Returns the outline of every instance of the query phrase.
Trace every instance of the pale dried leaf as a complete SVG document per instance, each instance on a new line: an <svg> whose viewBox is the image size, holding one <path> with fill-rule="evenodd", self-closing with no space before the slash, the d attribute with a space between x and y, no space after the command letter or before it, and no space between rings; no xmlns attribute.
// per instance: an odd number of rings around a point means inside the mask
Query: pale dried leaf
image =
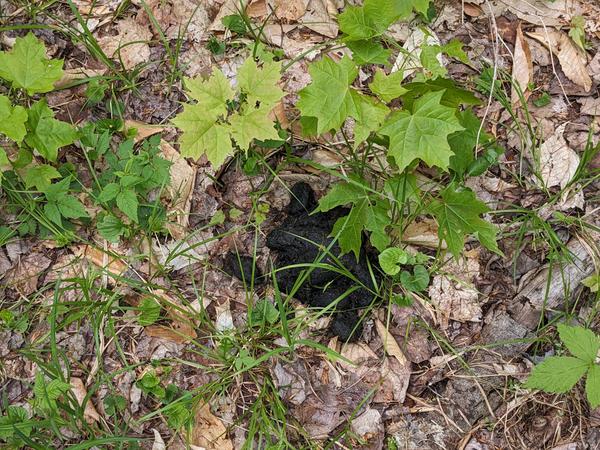
<svg viewBox="0 0 600 450"><path fill-rule="evenodd" d="M533 66L529 46L523 35L521 23L517 28L513 58L512 75L514 83L519 87L521 94L526 102L531 93L528 87L533 78ZM521 103L519 92L513 83L511 90L511 101L514 109L522 104Z"/></svg>
<svg viewBox="0 0 600 450"><path fill-rule="evenodd" d="M437 223L431 219L425 219L419 222L411 222L406 228L402 234L402 241L409 244L433 248L437 248L440 246ZM441 242L441 248L445 248L445 242Z"/></svg>
<svg viewBox="0 0 600 450"><path fill-rule="evenodd" d="M423 44L432 45L440 45L440 41L434 31L428 28L415 27L402 47L405 51L400 52L391 70L392 72L403 71L403 79L412 74L416 69L422 67L420 60L421 48ZM441 52L437 57L440 64L444 63Z"/></svg>
<svg viewBox="0 0 600 450"><path fill-rule="evenodd" d="M161 133L165 130L164 126L149 124L134 120L128 119L124 121L123 129L124 128L126 134L135 130L136 134L133 138L136 143L138 143L147 138L151 136L156 134Z"/></svg>
<svg viewBox="0 0 600 450"><path fill-rule="evenodd" d="M250 18L261 18L265 17L268 13L268 9L267 0L251 0L246 9L246 12Z"/></svg>
<svg viewBox="0 0 600 450"><path fill-rule="evenodd" d="M206 32L211 22L210 20L206 2L189 0L149 0L148 5L162 32L167 38L171 40L183 37L194 42L199 42L205 38ZM148 23L152 23L148 17Z"/></svg>
<svg viewBox="0 0 600 450"><path fill-rule="evenodd" d="M245 9L247 4L248 4L248 0L226 0L221 7L218 13L214 19L209 27L209 31L224 31L225 29L221 21L221 19L227 16L232 15L239 14L241 8Z"/></svg>
<svg viewBox="0 0 600 450"><path fill-rule="evenodd" d="M571 39L567 34L560 31L552 30L545 31L541 30L539 31L526 33L531 37L537 40L549 48L552 53L557 56L561 67L566 77L574 83L581 87L587 92L591 91L592 81L587 69L587 60L586 56L583 52Z"/></svg>
<svg viewBox="0 0 600 450"><path fill-rule="evenodd" d="M332 38L337 37L339 29L337 23L334 19L337 14L337 9L331 0L309 0L309 1L306 11L300 22L306 27L324 36Z"/></svg>
<svg viewBox="0 0 600 450"><path fill-rule="evenodd" d="M564 137L566 123L557 128L554 134L544 141L539 150L539 169L542 180L546 187L560 186L562 189L567 185L575 174L580 161L579 157L576 152L569 147Z"/></svg>
<svg viewBox="0 0 600 450"><path fill-rule="evenodd" d="M189 342L197 336L194 325L191 319L194 315L195 311L191 308L183 305L181 301L176 297L169 295L166 291L158 289L154 291L154 294L160 301L161 306L167 310L167 316L171 321L171 328L161 325L152 325L144 328L144 332L149 336L165 339L178 344L184 344Z"/></svg>
<svg viewBox="0 0 600 450"><path fill-rule="evenodd" d="M192 435L191 442L195 445L205 448L207 450L233 450L233 445L230 439L227 438L226 432L226 428L221 420L214 415L211 411L208 403L203 403L195 409L195 422L192 431Z"/></svg>
<svg viewBox="0 0 600 450"><path fill-rule="evenodd" d="M302 404L306 398L306 388L305 381L295 369L295 365L289 364L283 365L278 361L271 370L273 377L273 382L279 390L282 399L296 405Z"/></svg>
<svg viewBox="0 0 600 450"><path fill-rule="evenodd" d="M389 331L388 329L382 322L375 318L375 323L377 331L381 340L383 344L383 347L386 353L387 354L394 357L403 365L410 364L402 351L393 335Z"/></svg>
<svg viewBox="0 0 600 450"><path fill-rule="evenodd" d="M43 271L49 267L52 261L41 253L33 252L20 259L16 265L5 276L4 282L7 286L17 290L22 296L27 296L36 291L39 278Z"/></svg>
<svg viewBox="0 0 600 450"><path fill-rule="evenodd" d="M298 21L305 13L307 9L308 4L308 0L272 0L273 8L275 12L275 16L280 19L283 19L289 21Z"/></svg>
<svg viewBox="0 0 600 450"><path fill-rule="evenodd" d="M119 21L116 28L118 33L116 36L107 35L98 39L98 43L108 57L121 60L125 69L130 70L134 68L139 64L147 63L150 59L150 50L148 43L152 38L152 33L148 27L143 25L134 18L129 18Z"/></svg>
<svg viewBox="0 0 600 450"><path fill-rule="evenodd" d="M92 246L88 245L82 245L74 249L74 254L85 259L95 265L114 275L118 276L124 273L128 269L128 265L119 257Z"/></svg>
<svg viewBox="0 0 600 450"><path fill-rule="evenodd" d="M80 378L76 378L72 377L69 381L70 381L71 389L79 405L82 406L85 398L87 394L87 391L83 382ZM96 422L100 420L100 416L90 399L85 403L84 412L84 418L87 423L91 423Z"/></svg>
<svg viewBox="0 0 600 450"><path fill-rule="evenodd" d="M227 301L215 306L216 316L215 326L218 331L223 331L230 330L234 328L233 318L231 312L229 299Z"/></svg>
<svg viewBox="0 0 600 450"><path fill-rule="evenodd" d="M153 428L152 430L154 435L154 441L152 446L152 450L166 450L166 445L163 439L160 434L157 430Z"/></svg>
<svg viewBox="0 0 600 450"><path fill-rule="evenodd" d="M600 98L585 97L577 100L581 105L580 113L582 114L594 116L600 116Z"/></svg>
<svg viewBox="0 0 600 450"><path fill-rule="evenodd" d="M62 77L53 84L56 89L61 89L66 87L75 81L82 80L89 78L95 77L99 77L105 74L106 70L104 69L91 69L83 67L64 69Z"/></svg>
<svg viewBox="0 0 600 450"><path fill-rule="evenodd" d="M351 430L360 438L368 441L383 433L384 431L381 413L377 409L368 408L361 414L352 420L351 425Z"/></svg>

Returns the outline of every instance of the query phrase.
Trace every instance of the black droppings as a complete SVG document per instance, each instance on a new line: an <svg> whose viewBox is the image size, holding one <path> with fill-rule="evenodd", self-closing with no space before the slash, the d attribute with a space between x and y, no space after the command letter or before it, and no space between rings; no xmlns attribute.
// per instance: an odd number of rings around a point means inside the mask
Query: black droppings
<svg viewBox="0 0 600 450"><path fill-rule="evenodd" d="M223 266L223 270L230 275L235 277L249 285L252 281L253 269L253 259L251 256L238 254L230 251L226 256ZM264 283L264 279L258 267L254 263L254 284L256 285Z"/></svg>
<svg viewBox="0 0 600 450"><path fill-rule="evenodd" d="M339 257L341 249L336 242L330 249L330 253L338 258L341 263L360 283L334 271L321 268L313 269L309 277L294 295L297 299L310 306L317 307L326 307L337 299L341 298L332 312L334 317L330 330L344 340L356 340L362 332L359 310L368 306L374 299L374 288L367 260L369 252L363 247L358 262L353 254L347 254ZM324 249L330 246L333 240L329 235L337 219L348 214L348 209L339 207L325 213L319 212L312 214L317 205L314 192L307 183L298 183L291 188L291 199L284 222L267 236L267 245L276 257L276 268L299 264L310 264L315 262ZM292 268L278 271L276 277L279 288L286 293L291 292L297 278L305 268ZM326 255L320 262L336 266L334 259ZM361 283L370 289L361 287Z"/></svg>

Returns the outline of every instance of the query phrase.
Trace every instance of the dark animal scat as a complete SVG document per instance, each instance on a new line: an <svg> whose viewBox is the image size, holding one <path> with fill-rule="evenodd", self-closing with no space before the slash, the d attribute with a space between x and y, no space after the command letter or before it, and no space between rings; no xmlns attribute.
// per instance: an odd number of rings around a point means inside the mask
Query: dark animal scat
<svg viewBox="0 0 600 450"><path fill-rule="evenodd" d="M223 270L230 275L235 277L244 282L250 284L252 280L253 270L254 265L254 284L256 285L264 283L264 279L258 267L255 265L251 256L238 254L230 251L226 256L224 261Z"/></svg>

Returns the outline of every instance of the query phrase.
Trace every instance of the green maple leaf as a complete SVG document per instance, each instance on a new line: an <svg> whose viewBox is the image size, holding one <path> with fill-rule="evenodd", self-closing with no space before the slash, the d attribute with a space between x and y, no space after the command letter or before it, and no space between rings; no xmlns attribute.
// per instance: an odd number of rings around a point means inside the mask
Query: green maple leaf
<svg viewBox="0 0 600 450"><path fill-rule="evenodd" d="M230 119L230 128L231 134L239 147L243 150L247 150L253 139L263 140L279 138L277 131L274 127L273 121L269 117L269 108L258 108L242 114L235 114Z"/></svg>
<svg viewBox="0 0 600 450"><path fill-rule="evenodd" d="M403 73L400 71L393 72L387 76L382 70L377 70L374 75L373 81L369 85L370 90L382 100L387 103L403 95L407 90L401 85L403 81Z"/></svg>
<svg viewBox="0 0 600 450"><path fill-rule="evenodd" d="M359 7L355 6L347 7L344 12L337 16L340 29L346 36L346 40L367 40L385 33L389 26L398 20L408 16L412 13L413 9L424 14L428 11L430 0L365 0L364 5Z"/></svg>
<svg viewBox="0 0 600 450"><path fill-rule="evenodd" d="M356 91L352 90L351 93L352 100L354 101L354 111L353 116L356 120L354 130L354 146L355 148L369 137L370 133L378 130L389 113L389 108L375 99L361 94Z"/></svg>
<svg viewBox="0 0 600 450"><path fill-rule="evenodd" d="M27 133L25 137L25 141L28 146L36 150L46 159L50 161L56 161L58 154L58 149L74 142L77 137L77 132L70 124L54 119L54 113L47 105L45 100L40 100L32 105L28 112L28 119L26 123Z"/></svg>
<svg viewBox="0 0 600 450"><path fill-rule="evenodd" d="M16 39L13 49L9 52L0 52L0 77L10 82L14 88L18 88L25 89L29 95L40 93L51 92L54 88L54 83L61 78L63 71L62 72L63 61L54 59L51 60L46 58L46 52L44 44L40 41L30 32L25 37Z"/></svg>
<svg viewBox="0 0 600 450"><path fill-rule="evenodd" d="M303 116L315 118L317 122L315 129L317 134L339 129L348 116L354 116L356 112L350 86L355 79L358 73L355 63L346 56L338 63L327 57L310 65L309 70L312 79L312 83L299 92L300 99L297 104Z"/></svg>
<svg viewBox="0 0 600 450"><path fill-rule="evenodd" d="M193 105L185 105L183 111L174 118L172 122L183 131L179 141L182 156L197 159L204 153L214 168L221 166L227 157L233 154L233 149L229 132L229 126L217 123L217 119L215 115L211 113L199 104Z"/></svg>
<svg viewBox="0 0 600 450"><path fill-rule="evenodd" d="M352 58L355 63L359 65L376 64L387 65L392 52L388 49L384 48L380 43L373 40L358 40L346 42L346 46L352 51Z"/></svg>
<svg viewBox="0 0 600 450"><path fill-rule="evenodd" d="M188 92L191 97L196 100L201 107L216 116L226 114L227 110L227 102L234 98L234 93L229 81L220 70L214 70L212 74L207 80L186 78L185 81Z"/></svg>
<svg viewBox="0 0 600 450"><path fill-rule="evenodd" d="M281 62L264 62L262 68L258 67L254 59L248 58L238 70L237 75L237 80L240 91L246 95L248 104L253 107L259 102L261 108L274 106L285 94L278 85L281 75Z"/></svg>
<svg viewBox="0 0 600 450"><path fill-rule="evenodd" d="M318 210L323 212L328 211L338 206L352 204L352 208L347 216L339 218L334 225L331 236L338 236L338 242L343 254L353 252L358 260L359 259L363 230L371 231L370 241L378 250L382 251L390 244L390 238L385 228L390 225L391 221L388 215L389 205L387 201L372 198L366 187L356 183L341 182L333 186L329 193L320 199Z"/></svg>
<svg viewBox="0 0 600 450"><path fill-rule="evenodd" d="M26 133L25 123L27 120L27 111L21 106L12 106L10 99L6 96L0 95L0 134L3 134L19 144L23 139Z"/></svg>
<svg viewBox="0 0 600 450"><path fill-rule="evenodd" d="M392 115L379 132L390 137L389 153L394 159L400 172L407 168L415 159L419 159L431 166L436 166L446 170L449 164L449 159L453 155L448 142L448 135L463 129L460 125L454 109L439 104L443 95L443 91L429 93L415 101L411 112L405 111L400 111Z"/></svg>
<svg viewBox="0 0 600 450"><path fill-rule="evenodd" d="M50 186L53 179L61 178L61 174L52 166L45 164L29 167L25 171L23 178L26 188L36 187L40 191L45 191Z"/></svg>
<svg viewBox="0 0 600 450"><path fill-rule="evenodd" d="M455 185L451 184L440 193L441 199L433 201L430 208L438 223L438 234L440 239L445 241L450 252L458 258L464 246L465 236L474 233L483 246L494 252L501 253L497 246L496 237L497 230L495 226L479 216L489 211L488 207L476 198L475 194L469 188L457 189Z"/></svg>
<svg viewBox="0 0 600 450"><path fill-rule="evenodd" d="M589 364L577 358L571 357L559 357L548 357L541 363L535 367L525 384L526 388L541 389L547 392L558 393L564 393L570 390L583 376L589 368Z"/></svg>

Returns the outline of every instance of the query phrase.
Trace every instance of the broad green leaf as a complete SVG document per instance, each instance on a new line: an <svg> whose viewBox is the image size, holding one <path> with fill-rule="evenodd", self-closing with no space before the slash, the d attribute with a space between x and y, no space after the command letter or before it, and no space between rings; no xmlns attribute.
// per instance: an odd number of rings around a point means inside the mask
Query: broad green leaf
<svg viewBox="0 0 600 450"><path fill-rule="evenodd" d="M442 53L457 59L465 64L470 64L471 62L462 48L463 45L461 41L457 39L453 39L445 45L423 45L421 49L420 60L423 67L428 72L428 76L432 78L447 76L447 70L440 61L439 56Z"/></svg>
<svg viewBox="0 0 600 450"><path fill-rule="evenodd" d="M384 250L378 257L379 263L383 271L388 275L395 275L399 273L402 265L407 263L408 259L408 255L406 251L400 248L395 247L391 247Z"/></svg>
<svg viewBox="0 0 600 450"><path fill-rule="evenodd" d="M124 223L118 218L111 214L107 214L98 222L97 227L99 232L101 236L111 242L118 242L120 237L125 233L126 227Z"/></svg>
<svg viewBox="0 0 600 450"><path fill-rule="evenodd" d="M116 202L119 209L129 218L136 223L138 223L138 200L135 192L131 190L127 190L119 193L116 198Z"/></svg>
<svg viewBox="0 0 600 450"><path fill-rule="evenodd" d="M592 408L600 407L600 365L592 364L587 373L586 388L586 396L589 403Z"/></svg>
<svg viewBox="0 0 600 450"><path fill-rule="evenodd" d="M44 192L46 199L50 201L56 202L68 192L70 185L71 181L71 177L66 177L58 182L47 186Z"/></svg>
<svg viewBox="0 0 600 450"><path fill-rule="evenodd" d="M490 136L482 130L480 134L481 121L469 108L459 113L460 124L464 129L449 135L448 140L450 147L454 154L450 157L449 168L461 176L464 175L469 167L475 159L474 150L479 138L479 144L487 142Z"/></svg>
<svg viewBox="0 0 600 450"><path fill-rule="evenodd" d="M560 338L572 355L586 362L593 363L597 357L598 351L600 348L600 340L592 330L577 326L574 327L563 324L557 326Z"/></svg>
<svg viewBox="0 0 600 450"><path fill-rule="evenodd" d="M389 26L401 18L409 16L414 9L419 12L426 14L429 7L430 0L365 0L363 6L351 6L346 8L338 17L339 26L341 31L346 34L346 40L367 40L385 33Z"/></svg>
<svg viewBox="0 0 600 450"><path fill-rule="evenodd" d="M272 120L269 116L270 108L259 108L243 114L235 114L230 117L230 131L233 138L242 150L247 150L253 139L262 140L273 139L277 139L279 136Z"/></svg>
<svg viewBox="0 0 600 450"><path fill-rule="evenodd" d="M182 156L197 159L204 153L215 169L220 167L228 156L233 153L233 149L229 132L228 126L216 123L216 117L200 105L185 105L183 111L175 117L172 122L183 132L179 142Z"/></svg>
<svg viewBox="0 0 600 450"><path fill-rule="evenodd" d="M198 105L206 111L211 113L215 116L227 114L227 102L234 98L234 92L229 81L221 71L215 69L212 74L206 81L199 78L191 79L185 79L186 87L191 97L198 101Z"/></svg>
<svg viewBox="0 0 600 450"><path fill-rule="evenodd" d="M387 106L373 98L359 93L359 92L352 90L351 94L355 107L355 111L353 115L355 119L354 136L354 146L355 148L367 139L371 133L377 131L380 127L389 113L389 109Z"/></svg>
<svg viewBox="0 0 600 450"><path fill-rule="evenodd" d="M362 240L362 233L366 223L368 215L368 205L366 201L360 201L352 207L350 213L346 216L339 218L334 225L331 235L338 236L338 243L343 254L349 253L350 251L354 252L357 261L360 255L360 251Z"/></svg>
<svg viewBox="0 0 600 450"><path fill-rule="evenodd" d="M264 62L262 68L259 68L253 58L248 58L238 70L237 75L238 86L242 93L246 94L247 103L254 108L259 101L261 109L274 106L285 94L278 85L281 75L281 62Z"/></svg>
<svg viewBox="0 0 600 450"><path fill-rule="evenodd" d="M54 223L62 227L62 217L60 211L56 202L50 201L44 205L44 214Z"/></svg>
<svg viewBox="0 0 600 450"><path fill-rule="evenodd" d="M102 202L106 202L115 199L117 195L121 189L120 185L116 183L109 183L104 186L102 190L97 197L97 201Z"/></svg>
<svg viewBox="0 0 600 450"><path fill-rule="evenodd" d="M413 269L412 275L409 271L404 271L401 273L400 280L404 288L412 292L419 292L425 290L429 284L430 278L429 273L425 267L421 265L416 265Z"/></svg>
<svg viewBox="0 0 600 450"><path fill-rule="evenodd" d="M138 307L140 313L137 318L139 325L143 326L147 326L153 324L158 320L160 316L161 306L154 298L150 297L144 297L140 303Z"/></svg>
<svg viewBox="0 0 600 450"><path fill-rule="evenodd" d="M297 105L303 116L317 118L316 131L318 135L333 130L338 130L347 118L356 114L355 106L351 93L350 85L355 79L358 73L355 63L346 56L338 63L327 57L310 65L309 72L312 78L312 83L300 91Z"/></svg>
<svg viewBox="0 0 600 450"><path fill-rule="evenodd" d="M251 326L260 325L264 323L273 325L272 324L276 323L280 316L278 310L271 302L266 299L262 299L255 304L249 317Z"/></svg>
<svg viewBox="0 0 600 450"><path fill-rule="evenodd" d="M594 274L582 280L582 284L590 289L591 292L598 292L600 289L600 274Z"/></svg>
<svg viewBox="0 0 600 450"><path fill-rule="evenodd" d="M46 50L44 44L39 40L30 32L24 37L16 39L15 44L11 51L7 52L0 51L0 77L10 82L13 88L18 88L25 89L29 95L48 92L54 90L54 83L60 79L63 73L62 69L63 61L54 59L50 60L46 58Z"/></svg>
<svg viewBox="0 0 600 450"><path fill-rule="evenodd" d="M52 166L44 164L28 167L27 167L24 172L23 178L26 188L36 187L40 191L46 191L51 184L53 179L61 178L61 174Z"/></svg>
<svg viewBox="0 0 600 450"><path fill-rule="evenodd" d="M402 97L404 108L409 110L413 108L413 105L418 98L430 92L443 91L442 99L440 103L445 106L455 109L460 105L478 105L482 102L473 93L457 86L452 80L444 78L437 78L432 80L428 80L424 82L414 82L403 85L407 92Z"/></svg>
<svg viewBox="0 0 600 450"><path fill-rule="evenodd" d="M570 390L581 378L589 368L589 364L577 358L571 357L549 357L535 367L525 383L526 388L540 389L547 392L556 393L564 393Z"/></svg>
<svg viewBox="0 0 600 450"><path fill-rule="evenodd" d="M384 48L380 43L374 40L357 40L346 42L346 46L352 51L352 58L355 63L359 65L374 64L387 65L392 52L388 49Z"/></svg>
<svg viewBox="0 0 600 450"><path fill-rule="evenodd" d="M581 16L573 16L571 20L569 33L568 34L575 43L579 46L581 50L586 51L586 45L585 28L586 22L585 17Z"/></svg>
<svg viewBox="0 0 600 450"><path fill-rule="evenodd" d="M370 232L370 242L378 251L382 251L389 246L391 239L389 234L386 229L391 224L391 220L389 216L389 211L390 207L388 201L377 200L374 204L370 203L368 204L370 211L369 211L365 225L365 229Z"/></svg>
<svg viewBox="0 0 600 450"><path fill-rule="evenodd" d="M27 131L25 141L28 146L36 150L46 159L53 162L56 161L58 154L58 149L74 142L77 137L77 132L70 124L54 119L54 113L47 105L44 99L32 104L32 107L28 110Z"/></svg>
<svg viewBox="0 0 600 450"><path fill-rule="evenodd" d="M472 190L466 188L458 190L455 185L450 185L440 193L441 199L432 201L431 210L438 223L438 234L440 239L445 241L450 252L458 259L464 246L465 236L474 233L480 242L490 250L500 254L496 240L496 227L479 216L489 211L486 205L477 199Z"/></svg>
<svg viewBox="0 0 600 450"><path fill-rule="evenodd" d="M12 106L10 99L6 96L0 95L0 134L3 134L10 139L18 143L22 141L26 133L25 123L27 120L27 111L21 106Z"/></svg>
<svg viewBox="0 0 600 450"><path fill-rule="evenodd" d="M78 199L71 195L65 195L58 200L57 205L59 210L63 217L68 218L77 219L75 218L89 217L89 216L84 206Z"/></svg>
<svg viewBox="0 0 600 450"><path fill-rule="evenodd" d="M403 73L400 71L393 72L387 76L382 70L377 70L374 75L373 81L369 85L370 90L382 100L387 103L403 95L407 90L401 85L403 80Z"/></svg>
<svg viewBox="0 0 600 450"><path fill-rule="evenodd" d="M427 93L415 102L411 113L404 111L397 112L391 116L379 132L390 137L389 154L393 157L401 172L416 159L420 159L430 166L436 166L446 170L449 164L449 159L453 154L448 143L448 135L457 131L462 130L453 108L442 106L440 102L443 95L443 91Z"/></svg>

